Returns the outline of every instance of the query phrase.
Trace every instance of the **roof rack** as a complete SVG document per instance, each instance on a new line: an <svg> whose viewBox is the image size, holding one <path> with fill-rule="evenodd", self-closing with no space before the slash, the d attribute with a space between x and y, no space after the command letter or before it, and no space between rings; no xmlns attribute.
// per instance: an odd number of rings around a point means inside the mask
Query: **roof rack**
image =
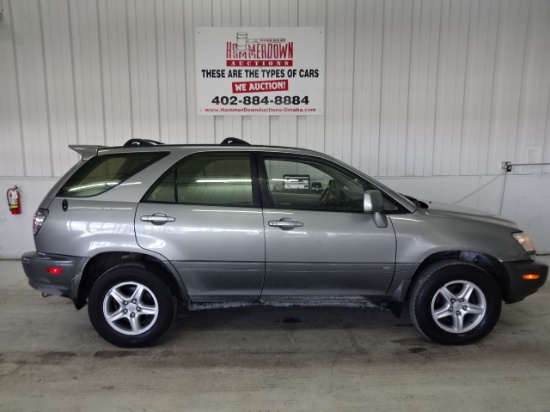
<svg viewBox="0 0 550 412"><path fill-rule="evenodd" d="M152 140L146 139L139 139L135 138L127 141L123 146L124 147L138 146L143 147L147 147L159 145L163 145L164 143Z"/></svg>
<svg viewBox="0 0 550 412"><path fill-rule="evenodd" d="M233 137L227 137L222 141L220 145L226 145L245 146L250 146L251 144L243 140Z"/></svg>

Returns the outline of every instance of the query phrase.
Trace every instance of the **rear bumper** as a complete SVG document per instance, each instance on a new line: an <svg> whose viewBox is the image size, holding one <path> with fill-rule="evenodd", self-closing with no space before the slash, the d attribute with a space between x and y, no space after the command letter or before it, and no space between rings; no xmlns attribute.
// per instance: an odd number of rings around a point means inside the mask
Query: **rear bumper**
<svg viewBox="0 0 550 412"><path fill-rule="evenodd" d="M534 293L545 284L548 273L548 265L539 261L519 261L517 262L511 262L503 263L510 279L510 287L508 293L503 297L507 304L517 302ZM534 280L524 280L522 276L526 274L534 274L539 275L539 278Z"/></svg>
<svg viewBox="0 0 550 412"><path fill-rule="evenodd" d="M77 297L79 284L82 270L88 258L45 254L34 252L27 252L21 258L24 271L29 280L29 285L43 293L51 295L67 297L75 301ZM47 268L62 268L62 273L56 274L48 273Z"/></svg>

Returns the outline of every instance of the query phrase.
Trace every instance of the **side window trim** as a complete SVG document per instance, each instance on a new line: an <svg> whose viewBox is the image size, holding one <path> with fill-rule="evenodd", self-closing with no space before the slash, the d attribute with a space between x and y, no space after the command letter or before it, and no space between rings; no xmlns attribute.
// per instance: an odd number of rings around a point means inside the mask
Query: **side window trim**
<svg viewBox="0 0 550 412"><path fill-rule="evenodd" d="M253 203L255 208L263 208L263 197L261 193L260 178L260 163L258 160L257 152L242 152L244 153L248 153L250 157L251 169L252 188L253 198Z"/></svg>
<svg viewBox="0 0 550 412"><path fill-rule="evenodd" d="M268 181L267 172L265 167L265 163L266 155L270 158L269 154L261 152L255 152L255 159L257 167L257 181L261 198L262 208L273 208L273 203L270 192L268 186Z"/></svg>

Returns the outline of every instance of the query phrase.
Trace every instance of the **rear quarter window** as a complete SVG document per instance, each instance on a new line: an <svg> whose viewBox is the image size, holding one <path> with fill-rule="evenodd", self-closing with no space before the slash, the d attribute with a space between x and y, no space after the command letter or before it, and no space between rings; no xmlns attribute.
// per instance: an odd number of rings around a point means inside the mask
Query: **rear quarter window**
<svg viewBox="0 0 550 412"><path fill-rule="evenodd" d="M87 162L72 175L62 187L57 195L65 197L85 197L96 196L109 190L123 182L168 154L163 152L139 152L137 153L127 153L98 156L91 159Z"/></svg>

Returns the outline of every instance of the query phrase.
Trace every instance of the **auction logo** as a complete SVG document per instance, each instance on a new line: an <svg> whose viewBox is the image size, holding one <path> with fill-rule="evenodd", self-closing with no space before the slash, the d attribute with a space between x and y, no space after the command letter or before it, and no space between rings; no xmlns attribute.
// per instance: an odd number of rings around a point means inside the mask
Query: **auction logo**
<svg viewBox="0 0 550 412"><path fill-rule="evenodd" d="M226 67L293 67L293 56L294 42L288 42L283 38L267 38L249 39L247 32L237 32L236 38L236 42L226 42Z"/></svg>

